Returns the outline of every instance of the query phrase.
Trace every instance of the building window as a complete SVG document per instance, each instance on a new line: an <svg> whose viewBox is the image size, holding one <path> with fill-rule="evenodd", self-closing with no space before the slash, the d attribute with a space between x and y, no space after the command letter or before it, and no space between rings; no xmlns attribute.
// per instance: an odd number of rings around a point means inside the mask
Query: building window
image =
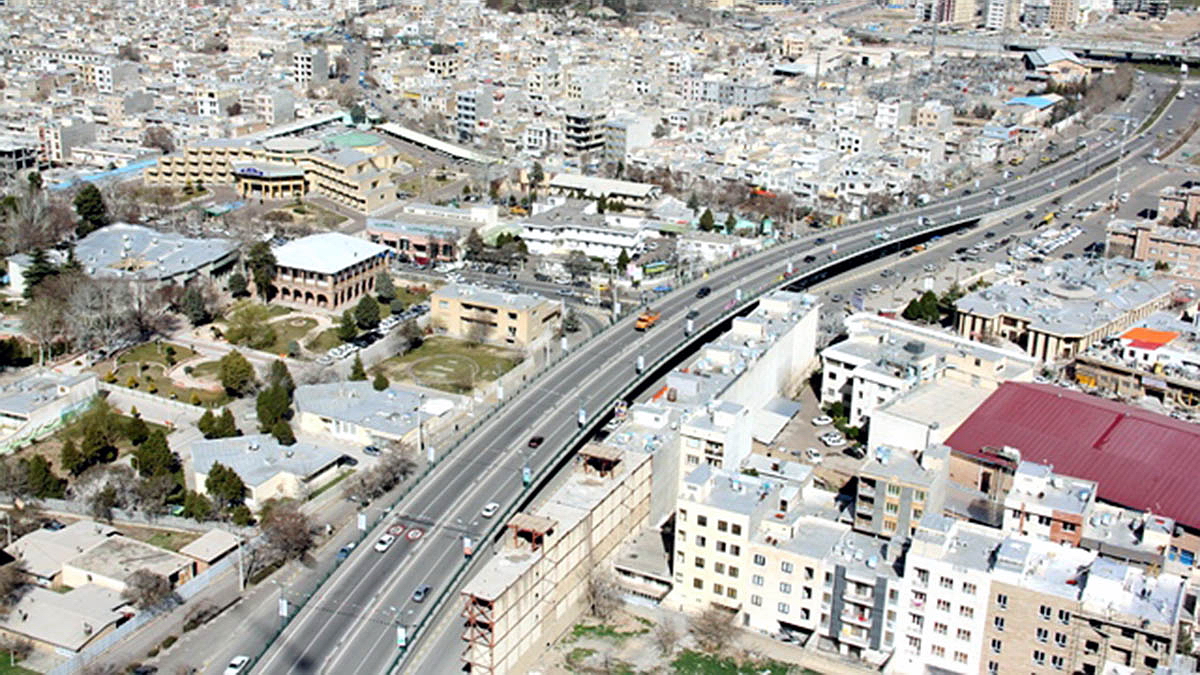
<svg viewBox="0 0 1200 675"><path fill-rule="evenodd" d="M757 595L752 595L750 599L752 605L758 607L762 607L762 597Z"/></svg>
<svg viewBox="0 0 1200 675"><path fill-rule="evenodd" d="M760 575L752 575L752 584L756 586L760 586L760 587L764 585L764 577Z"/></svg>
<svg viewBox="0 0 1200 675"><path fill-rule="evenodd" d="M1075 532L1077 528L1076 524L1068 522L1063 522L1061 525L1061 529L1065 532Z"/></svg>
<svg viewBox="0 0 1200 675"><path fill-rule="evenodd" d="M956 636L958 640L965 641L969 641L971 638L971 633L969 630L961 628L957 630Z"/></svg>
<svg viewBox="0 0 1200 675"><path fill-rule="evenodd" d="M897 484L890 484L890 482L887 486L887 494L891 496L900 496L901 492L901 487Z"/></svg>
<svg viewBox="0 0 1200 675"><path fill-rule="evenodd" d="M1064 657L1059 655L1055 655L1051 657L1051 663L1052 667L1056 670L1063 670L1065 663Z"/></svg>
<svg viewBox="0 0 1200 675"><path fill-rule="evenodd" d="M963 587L963 592L968 595L972 595L972 596L976 594L977 588L975 584L971 583L964 582Z"/></svg>
<svg viewBox="0 0 1200 675"><path fill-rule="evenodd" d="M722 520L718 520L717 527L718 531L722 532L726 532L728 529L728 523Z"/></svg>
<svg viewBox="0 0 1200 675"><path fill-rule="evenodd" d="M696 535L696 545L700 547L706 546L706 538L701 535Z"/></svg>
<svg viewBox="0 0 1200 675"><path fill-rule="evenodd" d="M897 514L899 511L899 505L890 501L885 504L885 511L890 514Z"/></svg>
<svg viewBox="0 0 1200 675"><path fill-rule="evenodd" d="M738 524L734 523L735 524L731 524L730 532L734 535L740 535L742 527Z"/></svg>
<svg viewBox="0 0 1200 675"><path fill-rule="evenodd" d="M919 653L921 646L921 639L910 635L907 638L908 645L911 650Z"/></svg>
<svg viewBox="0 0 1200 675"><path fill-rule="evenodd" d="M948 631L948 627L946 624L939 622L935 622L933 628L934 633L940 635L946 635Z"/></svg>
<svg viewBox="0 0 1200 675"><path fill-rule="evenodd" d="M1001 653L1002 649L1002 640L993 638L991 641L991 648L992 652L997 654Z"/></svg>
<svg viewBox="0 0 1200 675"><path fill-rule="evenodd" d="M687 511L684 509L679 509L679 517L681 522L687 522Z"/></svg>
<svg viewBox="0 0 1200 675"><path fill-rule="evenodd" d="M729 544L729 554L736 557L740 555L740 546L736 544Z"/></svg>
<svg viewBox="0 0 1200 675"><path fill-rule="evenodd" d="M715 542L715 548L717 552L724 553L726 550L726 545L724 541L719 540Z"/></svg>
<svg viewBox="0 0 1200 675"><path fill-rule="evenodd" d="M725 567L724 563L720 562L714 562L714 569L715 573L720 574L725 574Z"/></svg>
<svg viewBox="0 0 1200 675"><path fill-rule="evenodd" d="M783 561L781 564L781 570L785 573L789 574L793 572L794 568L793 564L791 562Z"/></svg>
<svg viewBox="0 0 1200 675"><path fill-rule="evenodd" d="M786 582L780 582L779 587L780 592L784 594L790 594L792 590L791 584Z"/></svg>
<svg viewBox="0 0 1200 675"><path fill-rule="evenodd" d="M1060 609L1058 612L1058 619L1061 624L1065 625L1069 625L1071 620L1071 615L1068 610Z"/></svg>
<svg viewBox="0 0 1200 675"><path fill-rule="evenodd" d="M950 602L945 600L939 599L937 602L937 610L944 612L948 612L951 610L951 606Z"/></svg>
<svg viewBox="0 0 1200 675"><path fill-rule="evenodd" d="M1005 621L1004 617L996 616L993 621L995 629L1000 632L1003 632L1005 629Z"/></svg>
<svg viewBox="0 0 1200 675"><path fill-rule="evenodd" d="M1050 620L1052 611L1050 607L1045 605L1041 605L1039 609L1039 613L1040 617L1044 620Z"/></svg>
<svg viewBox="0 0 1200 675"><path fill-rule="evenodd" d="M737 567L733 566L729 566L727 574L732 578L737 578L739 575L739 571Z"/></svg>
<svg viewBox="0 0 1200 675"><path fill-rule="evenodd" d="M766 563L766 559L763 555L759 554L755 554L753 557L753 564L760 566L764 566Z"/></svg>
<svg viewBox="0 0 1200 675"><path fill-rule="evenodd" d="M999 671L999 663L994 661L988 661L987 668L989 675L998 675Z"/></svg>
<svg viewBox="0 0 1200 675"><path fill-rule="evenodd" d="M974 612L974 608L967 606L960 606L960 616L967 618L973 618Z"/></svg>
<svg viewBox="0 0 1200 675"><path fill-rule="evenodd" d="M931 648L931 652L934 657L944 658L945 654L945 648L939 645L932 645Z"/></svg>
<svg viewBox="0 0 1200 675"><path fill-rule="evenodd" d="M697 577L693 579L693 588L703 590L703 580Z"/></svg>
<svg viewBox="0 0 1200 675"><path fill-rule="evenodd" d="M713 590L714 594L718 595L722 595L724 592L724 586L716 582L713 586Z"/></svg>
<svg viewBox="0 0 1200 675"><path fill-rule="evenodd" d="M957 663L963 664L967 663L968 659L968 655L964 652L956 651L954 654L954 661Z"/></svg>
<svg viewBox="0 0 1200 675"><path fill-rule="evenodd" d="M731 586L726 589L726 597L733 599L737 599L737 590L735 587Z"/></svg>
<svg viewBox="0 0 1200 675"><path fill-rule="evenodd" d="M1006 594L997 594L996 599L996 604L1001 610L1007 609L1008 602L1008 598Z"/></svg>
<svg viewBox="0 0 1200 675"><path fill-rule="evenodd" d="M1044 665L1045 663L1046 655L1044 651L1038 650L1034 650L1032 653L1032 658L1033 662L1037 665Z"/></svg>
<svg viewBox="0 0 1200 675"><path fill-rule="evenodd" d="M918 629L923 629L923 616L921 615L910 613L910 621L911 625Z"/></svg>
<svg viewBox="0 0 1200 675"><path fill-rule="evenodd" d="M913 501L918 502L923 502L926 497L926 492L922 490L915 490L913 494Z"/></svg>
<svg viewBox="0 0 1200 675"><path fill-rule="evenodd" d="M940 577L939 584L941 588L950 589L952 590L954 586L953 580L951 578L942 576L944 577Z"/></svg>
<svg viewBox="0 0 1200 675"><path fill-rule="evenodd" d="M1067 643L1067 635L1060 632L1056 632L1054 638L1056 646L1061 648L1066 647Z"/></svg>
<svg viewBox="0 0 1200 675"><path fill-rule="evenodd" d="M1036 638L1038 642L1043 643L1048 642L1049 638L1049 631L1044 628L1036 628Z"/></svg>
<svg viewBox="0 0 1200 675"><path fill-rule="evenodd" d="M704 558L698 557L694 559L695 567L701 569L705 568L705 562Z"/></svg>
<svg viewBox="0 0 1200 675"><path fill-rule="evenodd" d="M777 609L780 614L785 614L785 615L789 613L790 609L789 604L780 602L777 606Z"/></svg>
<svg viewBox="0 0 1200 675"><path fill-rule="evenodd" d="M697 524L700 526L707 526L707 517L703 515L697 515Z"/></svg>

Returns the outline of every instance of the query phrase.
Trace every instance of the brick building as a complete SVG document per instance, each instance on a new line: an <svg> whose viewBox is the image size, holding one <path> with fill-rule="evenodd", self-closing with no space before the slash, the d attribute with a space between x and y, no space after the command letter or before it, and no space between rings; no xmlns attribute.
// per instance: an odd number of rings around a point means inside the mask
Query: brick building
<svg viewBox="0 0 1200 675"><path fill-rule="evenodd" d="M376 275L387 269L388 249L384 246L339 233L322 233L301 238L274 249L277 272L273 285L276 301L330 311L341 311L354 305L364 295L374 291Z"/></svg>

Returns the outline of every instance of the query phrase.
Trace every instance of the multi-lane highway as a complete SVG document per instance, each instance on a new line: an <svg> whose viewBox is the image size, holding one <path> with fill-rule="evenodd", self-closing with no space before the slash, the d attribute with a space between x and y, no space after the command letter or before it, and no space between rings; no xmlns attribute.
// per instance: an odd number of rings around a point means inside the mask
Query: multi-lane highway
<svg viewBox="0 0 1200 675"><path fill-rule="evenodd" d="M317 593L256 665L255 673L378 673L387 671L397 657L397 624L407 627L410 653L425 658L424 662L403 664L412 672L449 672L458 670L457 623L441 634L425 628L442 626L438 621L423 622L445 592L449 595L450 611L456 611L458 600L449 584L463 562L462 536L477 542L524 496L520 471L527 461L536 471L551 466L577 429L578 409L595 416L636 379L635 364L638 354L651 363L684 343L685 313L698 310L697 327L721 319L739 288L747 295L773 283L790 261L800 275L880 243L875 236L890 229L889 242L930 228L918 224L918 216L943 224L1018 206L1066 186L1072 180L1109 181L1114 168L1096 172L1095 167L1117 158L1119 145L1094 151L1086 177L1084 162L1068 161L1006 184L1010 202L981 190L931 206L823 234L830 240L817 245L815 233L726 266L662 298L653 306L664 313L663 324L644 334L635 332L628 317L556 364L524 390L511 395L511 400L438 465ZM416 541L403 537L384 552L376 552L370 544L394 521L421 531ZM1162 121L1148 132L1127 142L1128 161L1146 161L1140 157L1159 142L1154 134L1166 127ZM484 519L479 511L492 500L504 507L494 519ZM423 603L412 599L413 590L425 584L433 589ZM1170 112L1181 116L1192 103L1172 100ZM695 290L705 284L714 290L706 299L696 299ZM534 434L546 438L537 450L526 447ZM423 640L436 639L437 649L420 650ZM1145 114L1153 101L1131 112ZM802 259L811 253L817 260L806 265Z"/></svg>

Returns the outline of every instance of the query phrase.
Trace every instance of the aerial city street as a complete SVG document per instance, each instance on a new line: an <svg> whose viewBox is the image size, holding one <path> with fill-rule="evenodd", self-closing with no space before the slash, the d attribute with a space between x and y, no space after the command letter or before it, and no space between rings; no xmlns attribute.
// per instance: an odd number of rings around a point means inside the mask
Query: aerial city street
<svg viewBox="0 0 1200 675"><path fill-rule="evenodd" d="M6 531L0 569L0 675L699 674L1183 675L1200 671L1200 137L1200 9L1190 0L908 0L898 3L795 0L288 0L270 3L10 0L0 6L5 34L0 135L0 503Z"/></svg>

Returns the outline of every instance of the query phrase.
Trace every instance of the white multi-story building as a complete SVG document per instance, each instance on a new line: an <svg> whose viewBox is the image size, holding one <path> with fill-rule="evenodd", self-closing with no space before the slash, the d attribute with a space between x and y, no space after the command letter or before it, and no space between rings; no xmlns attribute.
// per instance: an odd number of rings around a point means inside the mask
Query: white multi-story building
<svg viewBox="0 0 1200 675"><path fill-rule="evenodd" d="M311 49L297 52L293 54L292 65L292 75L293 81L298 88L305 89L311 86L320 86L328 82L329 70L329 61L327 52L322 49Z"/></svg>
<svg viewBox="0 0 1200 675"><path fill-rule="evenodd" d="M904 127L911 125L913 116L912 102L896 98L892 98L879 103L876 108L874 123L875 128L882 131L896 131Z"/></svg>
<svg viewBox="0 0 1200 675"><path fill-rule="evenodd" d="M644 227L643 219L617 216L605 216L598 214L594 203L552 197L547 204L535 205L535 213L523 221L521 237L531 253L538 255L567 254L572 251L579 251L590 257L599 257L611 263L617 262L623 250L629 258L641 252L644 241L654 232Z"/></svg>

